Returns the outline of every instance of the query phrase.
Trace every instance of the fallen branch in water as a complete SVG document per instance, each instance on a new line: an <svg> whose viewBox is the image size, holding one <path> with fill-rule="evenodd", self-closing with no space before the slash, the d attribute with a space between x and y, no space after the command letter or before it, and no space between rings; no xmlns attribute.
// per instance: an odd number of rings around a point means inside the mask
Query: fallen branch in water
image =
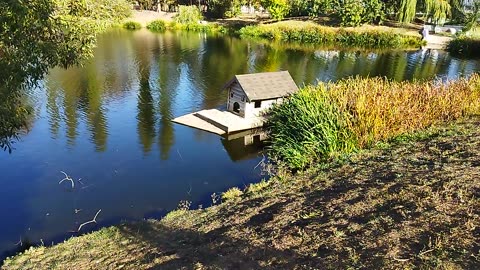
<svg viewBox="0 0 480 270"><path fill-rule="evenodd" d="M15 245L17 246L20 245L18 246L23 246L22 238L20 237L19 243L18 241Z"/></svg>
<svg viewBox="0 0 480 270"><path fill-rule="evenodd" d="M79 232L83 226L88 224L93 223L97 224L97 223L96 219L98 215L101 211L101 210L102 209L98 210L93 219L84 223L81 224L77 230L77 232Z"/></svg>
<svg viewBox="0 0 480 270"><path fill-rule="evenodd" d="M263 156L259 163L255 166L253 170L255 170L258 166L262 165L263 168L265 166L265 162L266 158L264 154L261 155Z"/></svg>
<svg viewBox="0 0 480 270"><path fill-rule="evenodd" d="M65 178L59 181L59 185L60 184L64 181L70 181L72 186L72 190L73 189L75 185L73 179L64 172L63 171L59 171L65 175Z"/></svg>

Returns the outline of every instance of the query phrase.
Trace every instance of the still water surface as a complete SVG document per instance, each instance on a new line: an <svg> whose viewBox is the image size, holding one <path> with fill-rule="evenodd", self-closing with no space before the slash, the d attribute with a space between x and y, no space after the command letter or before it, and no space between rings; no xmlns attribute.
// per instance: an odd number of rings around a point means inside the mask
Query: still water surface
<svg viewBox="0 0 480 270"><path fill-rule="evenodd" d="M192 201L194 206L211 204L210 194L224 191L233 186L242 186L262 179L258 165L262 155L254 146L244 147L242 139L228 141L218 136L172 123L171 118L201 109L220 107L226 102L226 96L220 87L236 74L266 71L289 70L298 85L338 79L353 75L368 76L384 76L397 80L441 78L454 78L480 71L480 62L455 59L442 51L380 52L330 51L310 49L288 48L281 45L241 40L235 38L183 32L155 34L144 31L130 32L122 30L115 30L101 36L93 60L84 66L67 69L53 69L39 87L31 91L30 97L36 112L29 131L16 145L12 154L0 152L0 259L15 248L18 241L39 243L41 238L45 243L61 240L78 228L79 224L91 219L98 210L103 209L97 220L102 225L159 216L175 208L181 200ZM68 173L76 181L73 190L69 182L58 183L64 177L61 171ZM87 226L86 231L99 227Z"/></svg>

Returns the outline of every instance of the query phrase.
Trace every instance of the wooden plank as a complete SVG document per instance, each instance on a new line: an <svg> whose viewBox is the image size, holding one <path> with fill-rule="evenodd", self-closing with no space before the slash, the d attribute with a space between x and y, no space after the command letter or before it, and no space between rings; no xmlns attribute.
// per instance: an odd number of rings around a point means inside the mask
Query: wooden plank
<svg viewBox="0 0 480 270"><path fill-rule="evenodd" d="M222 135L226 133L225 131L201 119L194 115L196 113L191 113L193 114L189 114L182 116L178 117L172 120L174 122L183 125L195 128L219 135Z"/></svg>

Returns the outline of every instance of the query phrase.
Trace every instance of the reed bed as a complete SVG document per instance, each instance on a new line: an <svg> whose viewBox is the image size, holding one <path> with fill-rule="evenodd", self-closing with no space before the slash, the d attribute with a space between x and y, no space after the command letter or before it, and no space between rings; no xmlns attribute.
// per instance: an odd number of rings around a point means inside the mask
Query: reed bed
<svg viewBox="0 0 480 270"><path fill-rule="evenodd" d="M457 38L453 40L448 44L447 49L452 55L466 57L480 57L480 38L462 37L461 38Z"/></svg>
<svg viewBox="0 0 480 270"><path fill-rule="evenodd" d="M381 78L350 78L334 83L321 83L317 86L307 86L281 104L272 109L269 122L271 134L271 143L270 153L273 158L282 161L293 169L301 169L309 166L312 162L323 161L335 156L348 153L371 146L377 142L387 140L400 135L426 128L441 122L453 120L464 116L480 114L480 75L474 75L470 77L444 83L434 81L426 82L396 82Z"/></svg>
<svg viewBox="0 0 480 270"><path fill-rule="evenodd" d="M154 32L162 32L166 30L180 30L196 32L219 33L226 33L227 29L219 24L213 23L204 23L206 24L198 23L178 23L173 21L169 22L162 20L155 20L147 25L147 29L148 29Z"/></svg>
<svg viewBox="0 0 480 270"><path fill-rule="evenodd" d="M312 23L297 22L299 23L287 23L265 24L253 26L247 26L239 30L240 37L250 37L289 42L295 42L315 44L332 44L351 47L382 48L418 48L424 44L420 37L384 29L368 28L340 28L323 26Z"/></svg>

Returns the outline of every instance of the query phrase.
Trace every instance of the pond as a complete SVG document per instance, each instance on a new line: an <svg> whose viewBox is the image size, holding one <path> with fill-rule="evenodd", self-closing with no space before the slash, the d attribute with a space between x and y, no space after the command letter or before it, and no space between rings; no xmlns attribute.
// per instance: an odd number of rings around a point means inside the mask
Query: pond
<svg viewBox="0 0 480 270"><path fill-rule="evenodd" d="M100 36L94 58L83 66L65 69L55 68L38 87L30 91L28 97L35 110L28 132L21 137L12 153L0 152L0 218L0 258L17 249L21 238L22 244L59 241L75 233L80 224L91 219L100 208L97 225L90 224L82 228L83 232L119 222L160 216L177 207L180 201L191 201L194 208L211 206L211 193L218 194L234 186L242 187L263 178L259 164L262 158L261 148L246 144L241 136L233 140L172 123L172 118L201 109L221 107L227 101L222 86L236 74L266 71L288 70L298 85L338 79L353 75L366 76L385 76L396 80L427 79L434 78L449 79L480 71L480 61L454 59L444 52L431 50L375 52L339 51L292 47L200 33L174 32L154 34L145 30L134 32L117 29ZM59 183L64 177L63 171L76 181L73 189L70 182Z"/></svg>

